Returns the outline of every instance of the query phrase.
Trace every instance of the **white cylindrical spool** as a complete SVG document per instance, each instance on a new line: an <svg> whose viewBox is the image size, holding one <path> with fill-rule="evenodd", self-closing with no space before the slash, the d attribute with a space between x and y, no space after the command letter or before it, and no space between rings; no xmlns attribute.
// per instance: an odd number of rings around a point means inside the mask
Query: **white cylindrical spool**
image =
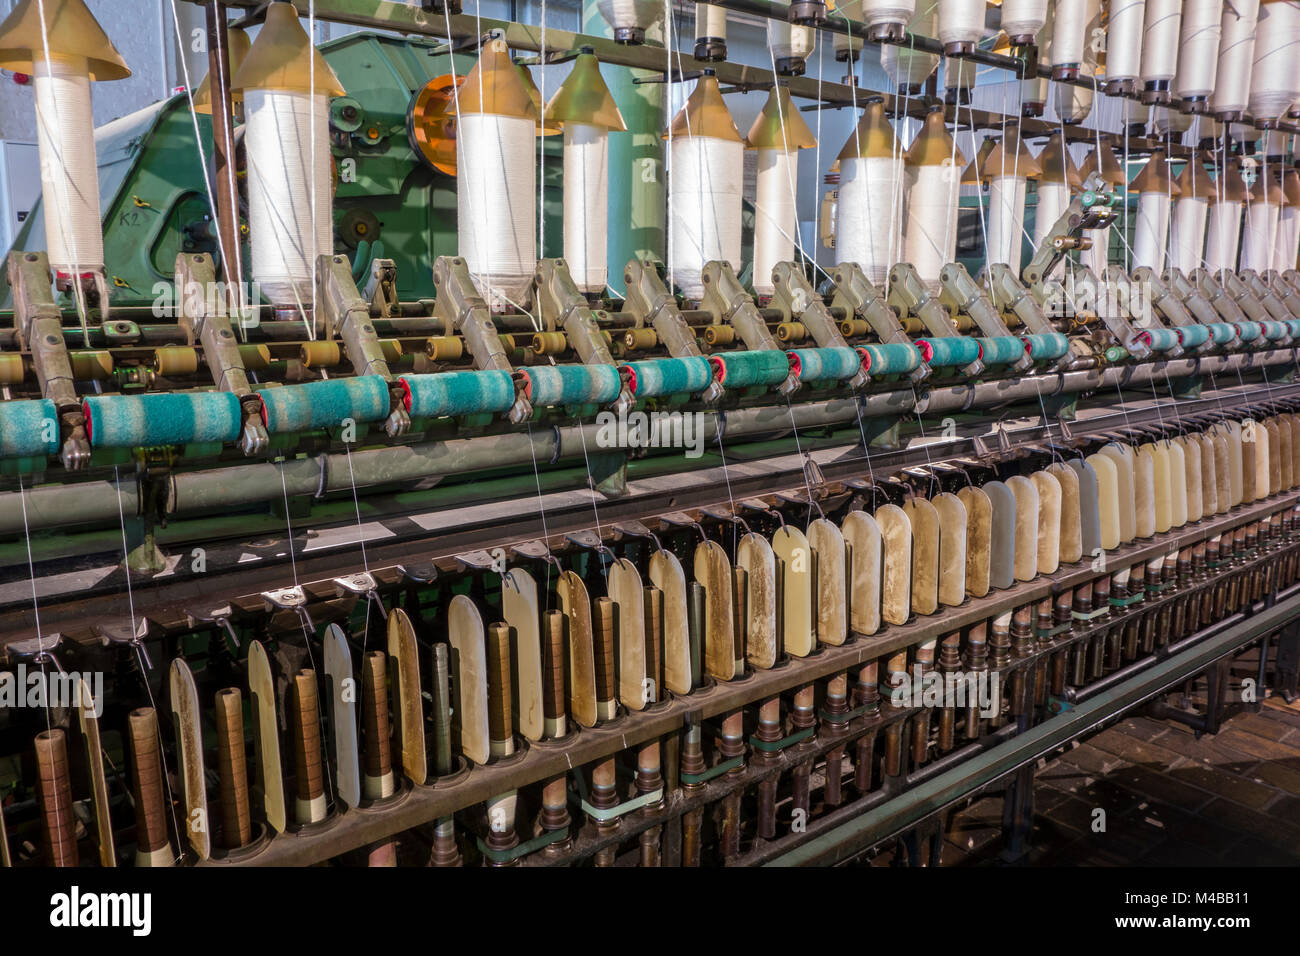
<svg viewBox="0 0 1300 956"><path fill-rule="evenodd" d="M911 45L882 44L881 49L881 63L884 70L894 81L896 87L919 92L920 88L938 66L939 56L915 49ZM918 12L912 20L908 29L913 35L934 36L937 25L937 7L928 4L925 9Z"/></svg>
<svg viewBox="0 0 1300 956"><path fill-rule="evenodd" d="M1215 114L1237 113L1245 110L1248 104L1259 0L1233 0L1223 6L1218 63L1218 84L1210 101Z"/></svg>
<svg viewBox="0 0 1300 956"><path fill-rule="evenodd" d="M1175 200L1170 235L1170 264L1187 274L1201 265L1201 253L1204 246L1208 208L1208 198L1195 196L1185 196Z"/></svg>
<svg viewBox="0 0 1300 956"><path fill-rule="evenodd" d="M1070 200L1070 189L1066 183L1041 181L1037 185L1037 201L1033 234L1033 241L1035 248L1040 247L1053 226L1066 211Z"/></svg>
<svg viewBox="0 0 1300 956"><path fill-rule="evenodd" d="M1280 273L1297 268L1297 260L1300 256L1300 206L1289 204L1282 207L1279 213L1278 231L1272 268Z"/></svg>
<svg viewBox="0 0 1300 956"><path fill-rule="evenodd" d="M460 117L457 139L458 247L480 292L494 311L506 311L512 302L522 304L536 269L536 122L534 118L470 112Z"/></svg>
<svg viewBox="0 0 1300 956"><path fill-rule="evenodd" d="M1133 268L1146 266L1158 274L1164 270L1166 244L1170 212L1170 199L1169 194L1153 191L1139 193L1137 217L1133 246Z"/></svg>
<svg viewBox="0 0 1300 956"><path fill-rule="evenodd" d="M1272 120L1283 116L1300 95L1300 72L1296 69L1300 60L1300 2L1274 2L1261 5L1257 19L1248 104L1249 113L1257 119Z"/></svg>
<svg viewBox="0 0 1300 956"><path fill-rule="evenodd" d="M1086 36L1088 24L1095 9L1095 3L1088 0L1058 0L1055 11L1050 65L1054 67L1076 66L1083 62L1086 44L1092 39Z"/></svg>
<svg viewBox="0 0 1300 956"><path fill-rule="evenodd" d="M869 280L878 285L883 285L891 268L899 260L900 244L897 209L903 174L902 159L882 156L842 159L836 211L836 263L854 262L860 265Z"/></svg>
<svg viewBox="0 0 1300 956"><path fill-rule="evenodd" d="M676 137L671 146L670 205L671 222L669 259L671 277L687 299L698 300L703 296L702 270L705 263L715 260L726 260L739 272L741 265L741 214L743 143L704 136Z"/></svg>
<svg viewBox="0 0 1300 956"><path fill-rule="evenodd" d="M795 236L798 228L796 202L797 188L797 152L774 148L757 149L757 164L752 281L755 292L765 297L774 293L772 270L778 262L794 260Z"/></svg>
<svg viewBox="0 0 1300 956"><path fill-rule="evenodd" d="M794 26L784 20L770 18L767 22L767 41L779 69L782 65L782 61L795 60L806 60L815 47L815 32L812 28L804 26Z"/></svg>
<svg viewBox="0 0 1300 956"><path fill-rule="evenodd" d="M1213 272L1236 269L1237 255L1242 213L1242 204L1235 202L1216 202L1209 207L1207 218L1205 258L1206 269Z"/></svg>
<svg viewBox="0 0 1300 956"><path fill-rule="evenodd" d="M1106 77L1108 81L1135 80L1140 76L1145 0L1111 0L1106 35Z"/></svg>
<svg viewBox="0 0 1300 956"><path fill-rule="evenodd" d="M938 39L946 48L953 44L970 45L977 43L983 34L984 24L984 0L939 0L938 6L939 12Z"/></svg>
<svg viewBox="0 0 1300 956"><path fill-rule="evenodd" d="M1215 90L1221 24L1224 0L1185 0L1181 21L1177 72L1174 87L1175 94L1184 99L1198 99L1207 97Z"/></svg>
<svg viewBox="0 0 1300 956"><path fill-rule="evenodd" d="M1247 204L1241 249L1240 268L1264 272L1270 268L1273 260L1279 214L1277 203L1254 201Z"/></svg>
<svg viewBox="0 0 1300 956"><path fill-rule="evenodd" d="M695 36L697 40L707 38L725 41L727 36L725 9L711 4L697 3L695 8L696 20L696 31Z"/></svg>
<svg viewBox="0 0 1300 956"><path fill-rule="evenodd" d="M52 57L48 64L38 55L33 80L42 193L42 208L48 257L52 270L71 275L104 269L102 221L88 66L84 58Z"/></svg>
<svg viewBox="0 0 1300 956"><path fill-rule="evenodd" d="M862 9L862 15L868 26L874 26L891 23L906 26L915 14L916 6L915 0L908 2L904 0L863 0Z"/></svg>
<svg viewBox="0 0 1300 956"><path fill-rule="evenodd" d="M931 286L937 285L941 269L955 258L956 233L960 176L954 166L946 164L907 166L905 173L906 185L906 210L904 230L904 259L915 267L921 279Z"/></svg>
<svg viewBox="0 0 1300 956"><path fill-rule="evenodd" d="M295 91L246 89L245 93L247 172L252 277L269 303L285 307L311 304L314 294L313 284L315 256L333 253L333 206L328 97Z"/></svg>
<svg viewBox="0 0 1300 956"><path fill-rule="evenodd" d="M1081 265L1091 270L1096 277L1102 278L1109 263L1110 226L1103 229L1085 230L1083 234L1092 240L1090 248L1080 251L1080 261Z"/></svg>
<svg viewBox="0 0 1300 956"><path fill-rule="evenodd" d="M580 291L598 293L605 290L607 278L608 131L605 127L569 121L564 126L563 161L563 193L564 255L573 278Z"/></svg>
<svg viewBox="0 0 1300 956"><path fill-rule="evenodd" d="M1141 78L1148 89L1166 88L1176 73L1182 10L1181 0L1146 0L1144 11L1141 51Z"/></svg>
<svg viewBox="0 0 1300 956"><path fill-rule="evenodd" d="M634 30L643 31L659 20L662 15L664 7L658 0L598 0L597 5L599 12L615 31Z"/></svg>
<svg viewBox="0 0 1300 956"><path fill-rule="evenodd" d="M1047 9L1047 0L1003 0L1001 11L1001 28L1009 38L1028 37L1035 37L1043 26L1046 19Z"/></svg>
<svg viewBox="0 0 1300 956"><path fill-rule="evenodd" d="M987 259L989 263L1007 263L1019 274L1021 258L1026 181L1024 177L999 176L991 178L989 184L988 240Z"/></svg>
<svg viewBox="0 0 1300 956"><path fill-rule="evenodd" d="M1090 87L1071 83L1055 83L1054 88L1054 105L1058 116L1066 125L1076 125L1086 120L1092 109L1094 98L1094 92Z"/></svg>

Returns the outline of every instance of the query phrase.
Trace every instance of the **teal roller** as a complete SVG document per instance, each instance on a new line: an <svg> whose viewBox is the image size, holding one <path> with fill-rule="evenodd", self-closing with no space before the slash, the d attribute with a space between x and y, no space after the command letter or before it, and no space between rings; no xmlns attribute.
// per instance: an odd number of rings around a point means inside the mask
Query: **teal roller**
<svg viewBox="0 0 1300 956"><path fill-rule="evenodd" d="M1263 334L1263 328L1259 322L1251 321L1245 321L1234 324L1241 341L1250 342L1260 338Z"/></svg>
<svg viewBox="0 0 1300 956"><path fill-rule="evenodd" d="M717 379L725 388L743 388L753 386L770 386L780 384L790 375L790 365L786 353L778 349L770 350L723 352L708 357L715 370Z"/></svg>
<svg viewBox="0 0 1300 956"><path fill-rule="evenodd" d="M263 401L263 418L270 434L292 433L339 426L347 418L359 423L385 419L391 410L388 384L382 376L370 375L262 389L259 394Z"/></svg>
<svg viewBox="0 0 1300 956"><path fill-rule="evenodd" d="M1179 339L1177 334L1172 330L1161 328L1153 328L1139 331L1136 337L1137 341L1146 345L1154 352L1164 352L1172 350L1179 346Z"/></svg>
<svg viewBox="0 0 1300 956"><path fill-rule="evenodd" d="M1270 341L1276 341L1285 338L1289 332L1286 327L1282 322L1271 320L1267 320L1262 323L1264 338Z"/></svg>
<svg viewBox="0 0 1300 956"><path fill-rule="evenodd" d="M921 365L921 355L918 349L910 344L893 343L861 346L857 349L863 357L865 366L872 376L878 378L890 375L910 373Z"/></svg>
<svg viewBox="0 0 1300 956"><path fill-rule="evenodd" d="M981 357L986 365L1002 365L1013 364L1026 355L1026 345L1019 337L1011 336L1000 336L998 337L984 337L977 339L981 350Z"/></svg>
<svg viewBox="0 0 1300 956"><path fill-rule="evenodd" d="M52 455L58 453L60 432L56 406L50 399L37 400L16 400L0 403L0 458L34 457Z"/></svg>
<svg viewBox="0 0 1300 956"><path fill-rule="evenodd" d="M1114 363L1124 361L1130 357L1130 354L1124 347L1116 345L1106 349L1104 356L1107 362Z"/></svg>
<svg viewBox="0 0 1300 956"><path fill-rule="evenodd" d="M1027 353L1034 361L1049 361L1061 358L1066 355L1069 349L1069 342L1065 335L1058 333L1043 333L1027 335L1021 337Z"/></svg>
<svg viewBox="0 0 1300 956"><path fill-rule="evenodd" d="M713 371L706 357L700 356L691 356L684 358L666 358L631 362L620 367L620 371L627 371L629 378L629 387L636 398L647 398L665 395L694 394L708 388L712 381Z"/></svg>
<svg viewBox="0 0 1300 956"><path fill-rule="evenodd" d="M1229 343L1236 339L1238 334L1237 328L1233 324L1219 322L1211 324L1205 327L1209 330L1211 338L1216 345L1224 345Z"/></svg>
<svg viewBox="0 0 1300 956"><path fill-rule="evenodd" d="M916 344L924 361L932 367L965 366L980 359L980 344L976 339L964 337L937 337L917 340Z"/></svg>
<svg viewBox="0 0 1300 956"><path fill-rule="evenodd" d="M483 370L479 371L459 371L403 376L400 380L403 390L403 404L412 417L423 418L449 417L481 413L497 413L507 411L514 403L515 391L511 373L501 370Z"/></svg>
<svg viewBox="0 0 1300 956"><path fill-rule="evenodd" d="M841 381L851 378L859 373L863 367L862 359L856 351L847 347L794 349L787 352L790 364L802 382Z"/></svg>
<svg viewBox="0 0 1300 956"><path fill-rule="evenodd" d="M522 370L527 380L525 393L534 406L560 406L590 404L608 405L617 398L621 389L621 378L613 365L565 365L561 366L533 366Z"/></svg>
<svg viewBox="0 0 1300 956"><path fill-rule="evenodd" d="M1179 337L1184 349L1194 349L1204 344L1209 339L1210 331L1208 327L1200 325L1177 326L1174 330Z"/></svg>
<svg viewBox="0 0 1300 956"><path fill-rule="evenodd" d="M1289 320L1285 320L1283 324L1287 329L1290 336L1294 338L1300 338L1300 319L1293 319Z"/></svg>
<svg viewBox="0 0 1300 956"><path fill-rule="evenodd" d="M89 439L93 448L120 448L151 447L202 442L233 442L239 438L243 419L239 399L231 392L179 392L175 393L149 393L137 395L101 395L86 398L83 405Z"/></svg>

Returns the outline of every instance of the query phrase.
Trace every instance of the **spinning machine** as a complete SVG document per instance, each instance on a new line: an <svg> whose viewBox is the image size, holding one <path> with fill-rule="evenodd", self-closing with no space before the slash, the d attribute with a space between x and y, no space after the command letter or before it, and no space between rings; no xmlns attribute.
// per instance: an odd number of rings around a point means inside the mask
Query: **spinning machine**
<svg viewBox="0 0 1300 956"><path fill-rule="evenodd" d="M1300 593L1300 280L1293 138L1300 91L1300 3L1169 0L945 0L926 7L896 0L589 4L584 31L491 20L460 0L207 3L210 70L177 96L90 135L90 85L128 76L127 64L80 0L23 0L0 27L0 66L32 76L44 201L6 260L7 309L0 333L0 668L49 690L36 706L0 705L0 860L4 865L199 866L314 864L481 866L830 864L854 859L897 836L914 864L945 810L984 787L1008 787L1007 854L1024 849L1036 759L1199 674L1209 679L1210 706L1180 719L1212 733L1223 714L1227 658L1260 642L1260 681L1293 695ZM744 65L735 15L765 19L767 49ZM363 28L317 50L310 18ZM751 90L768 97L746 131L728 101ZM824 114L847 118L848 140L822 136Z"/></svg>

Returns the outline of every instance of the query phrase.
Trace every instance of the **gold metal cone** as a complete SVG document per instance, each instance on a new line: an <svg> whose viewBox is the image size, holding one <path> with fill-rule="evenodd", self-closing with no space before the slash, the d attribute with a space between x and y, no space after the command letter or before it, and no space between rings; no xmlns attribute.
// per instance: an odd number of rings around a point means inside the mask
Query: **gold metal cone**
<svg viewBox="0 0 1300 956"><path fill-rule="evenodd" d="M247 56L251 47L251 41L246 32L241 29L230 29L228 33L228 45L229 75L234 76ZM210 74L205 76L193 97L195 112L210 116L212 109ZM238 106L243 100L242 93L232 93L232 105Z"/></svg>
<svg viewBox="0 0 1300 956"><path fill-rule="evenodd" d="M232 91L255 89L308 92L334 97L346 94L341 82L312 43L301 24L295 7L291 3L275 2L268 6L264 23L246 58L232 77Z"/></svg>
<svg viewBox="0 0 1300 956"><path fill-rule="evenodd" d="M967 159L955 146L953 139L947 130L942 107L935 106L927 115L920 132L905 155L905 163L914 166L928 166L950 164L960 169L967 163Z"/></svg>
<svg viewBox="0 0 1300 956"><path fill-rule="evenodd" d="M1249 192L1250 202L1266 202L1281 205L1284 199L1282 190L1277 177L1271 169L1268 176L1263 175L1262 169L1258 169L1254 183Z"/></svg>
<svg viewBox="0 0 1300 956"><path fill-rule="evenodd" d="M1209 197L1211 203L1224 202L1245 203L1247 196L1247 190L1239 164L1234 162L1224 168L1219 174L1215 182L1215 186Z"/></svg>
<svg viewBox="0 0 1300 956"><path fill-rule="evenodd" d="M981 175L986 180L998 177L1014 176L1025 179L1037 179L1042 173L1041 167L1020 136L1018 124L1008 124L1003 140L990 153L981 165Z"/></svg>
<svg viewBox="0 0 1300 956"><path fill-rule="evenodd" d="M412 144L430 166L450 176L457 176L456 123L453 100L457 83L464 83L464 78L446 74L429 81L417 94L410 112L409 129Z"/></svg>
<svg viewBox="0 0 1300 956"><path fill-rule="evenodd" d="M1300 173L1293 169L1284 174L1282 186L1287 205L1300 206Z"/></svg>
<svg viewBox="0 0 1300 956"><path fill-rule="evenodd" d="M899 155L898 144L893 129L886 116L883 99L878 98L868 101L859 123L836 158L840 160L855 158L888 157Z"/></svg>
<svg viewBox="0 0 1300 956"><path fill-rule="evenodd" d="M763 108L750 129L746 141L747 148L760 149L770 148L792 151L816 146L816 140L798 109L793 103L788 89L783 87L773 87Z"/></svg>
<svg viewBox="0 0 1300 956"><path fill-rule="evenodd" d="M573 122L596 126L615 131L626 131L626 124L600 72L598 60L593 54L582 53L576 58L571 72L544 110L547 124Z"/></svg>
<svg viewBox="0 0 1300 956"><path fill-rule="evenodd" d="M1100 156L1101 167L1100 174L1104 182L1113 186L1125 184L1126 177L1110 144L1109 137L1103 136L1100 139L1100 146L1094 148L1081 165L1079 171L1081 179L1086 180L1090 173L1097 170L1098 156Z"/></svg>
<svg viewBox="0 0 1300 956"><path fill-rule="evenodd" d="M673 119L670 129L672 137L702 136L738 142L742 140L723 98L716 76L706 75L700 78L684 106Z"/></svg>
<svg viewBox="0 0 1300 956"><path fill-rule="evenodd" d="M1052 134L1037 158L1042 171L1040 178L1041 182L1065 183L1073 190L1081 189L1082 179L1078 168L1074 163L1067 146L1063 147L1062 138L1059 131Z"/></svg>
<svg viewBox="0 0 1300 956"><path fill-rule="evenodd" d="M1158 149L1153 151L1147 162L1129 185L1130 191L1142 192L1156 192L1177 197L1181 194L1171 177L1168 163L1163 150Z"/></svg>
<svg viewBox="0 0 1300 956"><path fill-rule="evenodd" d="M962 176L961 185L979 185L985 181L982 171L985 163L996 147L997 143L993 137L986 135L982 141L973 161L966 166Z"/></svg>
<svg viewBox="0 0 1300 956"><path fill-rule="evenodd" d="M519 70L509 57L508 48L503 40L493 39L483 46L479 59L458 89L459 114L488 114L530 118L540 121L540 113Z"/></svg>
<svg viewBox="0 0 1300 956"><path fill-rule="evenodd" d="M1194 154L1185 165L1176 182L1180 197L1187 198L1206 198L1212 195L1216 189L1214 183L1206 171L1202 157L1198 154Z"/></svg>
<svg viewBox="0 0 1300 956"><path fill-rule="evenodd" d="M0 68L31 74L36 71L36 64L44 62L46 56L83 58L87 60L89 77L93 81L107 81L129 77L132 73L83 0L22 0L0 25Z"/></svg>
<svg viewBox="0 0 1300 956"><path fill-rule="evenodd" d="M562 132L562 126L557 123L543 120L544 110L541 91L533 79L531 72L525 64L515 64L516 69L528 93L537 116L537 135L548 136L556 135Z"/></svg>

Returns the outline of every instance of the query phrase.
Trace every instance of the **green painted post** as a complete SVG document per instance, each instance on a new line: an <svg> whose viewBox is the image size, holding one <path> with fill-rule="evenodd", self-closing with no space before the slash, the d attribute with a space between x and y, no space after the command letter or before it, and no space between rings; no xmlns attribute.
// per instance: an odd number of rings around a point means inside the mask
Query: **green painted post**
<svg viewBox="0 0 1300 956"><path fill-rule="evenodd" d="M610 179L607 247L610 288L620 294L624 294L623 267L634 256L666 259L665 224L666 203L663 130L667 126L664 114L666 85L662 83L634 84L634 77L655 77L656 73L603 64L602 73L628 128L627 132L611 133L609 139L609 171ZM600 14L595 0L583 0L583 33L612 37L613 30ZM652 27L647 32L647 42L658 45L662 43L662 27Z"/></svg>

